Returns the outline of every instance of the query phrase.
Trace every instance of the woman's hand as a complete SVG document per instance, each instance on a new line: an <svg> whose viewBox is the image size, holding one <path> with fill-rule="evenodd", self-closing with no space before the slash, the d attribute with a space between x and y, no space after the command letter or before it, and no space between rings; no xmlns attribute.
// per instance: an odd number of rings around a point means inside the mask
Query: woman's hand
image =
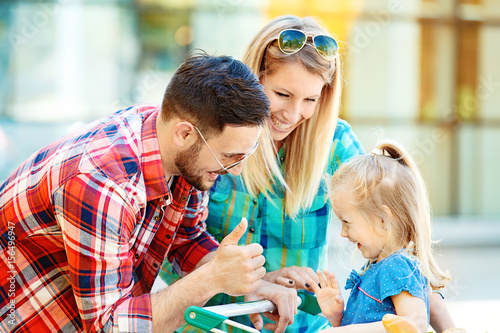
<svg viewBox="0 0 500 333"><path fill-rule="evenodd" d="M312 291L310 283L312 281L316 285L320 282L317 276L311 268L307 267L302 267L293 266L289 267L285 267L276 271L269 272L265 274L263 280L281 285L285 287L291 288L295 288L296 290L303 289L313 292Z"/></svg>
<svg viewBox="0 0 500 333"><path fill-rule="evenodd" d="M311 288L316 294L317 299L323 314L327 317L331 325L334 327L340 326L343 317L344 303L340 290L339 284L335 276L324 268L323 273L319 270L317 272L317 276L320 282L319 285L314 283L314 280L310 280Z"/></svg>

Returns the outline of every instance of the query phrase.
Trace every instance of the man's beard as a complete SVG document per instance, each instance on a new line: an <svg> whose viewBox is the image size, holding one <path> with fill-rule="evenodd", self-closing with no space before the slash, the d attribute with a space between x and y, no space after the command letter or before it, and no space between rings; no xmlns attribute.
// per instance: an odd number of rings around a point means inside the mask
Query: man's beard
<svg viewBox="0 0 500 333"><path fill-rule="evenodd" d="M193 146L186 150L178 154L175 160L175 164L179 171L182 177L192 186L199 190L204 191L209 190L213 183L209 186L205 185L203 181L203 174L199 175L196 165L198 161L199 153L201 149L201 142L197 141Z"/></svg>

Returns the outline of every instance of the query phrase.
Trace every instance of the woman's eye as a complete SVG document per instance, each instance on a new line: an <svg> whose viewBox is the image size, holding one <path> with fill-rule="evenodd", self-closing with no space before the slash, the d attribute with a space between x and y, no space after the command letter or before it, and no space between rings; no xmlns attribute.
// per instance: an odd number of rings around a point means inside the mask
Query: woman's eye
<svg viewBox="0 0 500 333"><path fill-rule="evenodd" d="M316 102L316 99L311 98L307 98L306 101L311 102Z"/></svg>
<svg viewBox="0 0 500 333"><path fill-rule="evenodd" d="M277 92L276 93L277 95L281 97L289 97L289 95L283 93Z"/></svg>

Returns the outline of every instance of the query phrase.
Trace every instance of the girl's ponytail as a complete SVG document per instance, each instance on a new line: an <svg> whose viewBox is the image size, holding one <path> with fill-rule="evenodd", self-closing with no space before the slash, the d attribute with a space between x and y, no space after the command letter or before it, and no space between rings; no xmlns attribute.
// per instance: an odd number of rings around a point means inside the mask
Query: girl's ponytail
<svg viewBox="0 0 500 333"><path fill-rule="evenodd" d="M430 207L425 183L421 174L413 160L406 150L402 146L395 142L391 141L383 141L377 145L377 149L380 150L380 155L387 156L396 161L405 168L409 169L413 176L415 190L413 194L415 196L415 210L412 215L413 229L414 234L406 246L408 252L418 257L421 263L423 272L428 278L433 289L438 289L443 288L450 279L449 274L440 269L434 257L432 244L431 229L431 220ZM408 206L406 210L412 210Z"/></svg>

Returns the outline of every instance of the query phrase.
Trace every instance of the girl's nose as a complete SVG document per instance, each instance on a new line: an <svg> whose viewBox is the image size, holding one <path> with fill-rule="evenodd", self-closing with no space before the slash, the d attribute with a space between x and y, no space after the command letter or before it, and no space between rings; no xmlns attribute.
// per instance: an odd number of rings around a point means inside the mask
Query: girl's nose
<svg viewBox="0 0 500 333"><path fill-rule="evenodd" d="M346 228L344 223L342 223L341 233L339 234L343 237L347 237L348 236L347 229L348 228Z"/></svg>

